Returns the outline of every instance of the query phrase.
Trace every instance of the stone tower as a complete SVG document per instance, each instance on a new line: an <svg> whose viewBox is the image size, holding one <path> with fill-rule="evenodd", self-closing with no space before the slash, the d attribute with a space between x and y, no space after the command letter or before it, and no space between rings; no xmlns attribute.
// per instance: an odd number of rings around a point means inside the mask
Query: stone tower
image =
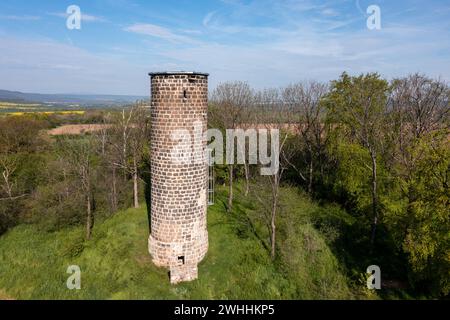
<svg viewBox="0 0 450 320"><path fill-rule="evenodd" d="M206 148L206 141L201 138L194 139L195 127L201 126L202 134L207 128L208 80L208 74L193 72L160 72L149 74L151 78L151 233L149 239L149 251L155 265L169 268L171 283L195 280L198 275L197 265L204 257L208 249L208 238L206 221L207 207L207 194L208 172L207 164L203 161L174 161L173 151L181 145L193 151L192 155L199 156L199 152L204 153ZM174 132L180 132L180 129L190 133L191 139L174 139Z"/></svg>

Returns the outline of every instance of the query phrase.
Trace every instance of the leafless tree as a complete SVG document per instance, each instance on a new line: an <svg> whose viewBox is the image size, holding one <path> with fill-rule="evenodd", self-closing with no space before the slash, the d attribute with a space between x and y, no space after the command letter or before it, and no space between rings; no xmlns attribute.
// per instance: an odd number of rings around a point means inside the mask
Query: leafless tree
<svg viewBox="0 0 450 320"><path fill-rule="evenodd" d="M216 112L212 112L213 116L211 120L215 127L224 131L227 129L238 129L245 121L245 119L250 119L250 114L254 96L253 91L247 83L243 82L226 82L228 83L219 84L212 94L211 101ZM229 187L228 210L232 210L233 200L233 190L234 168L234 164L228 164L229 178Z"/></svg>
<svg viewBox="0 0 450 320"><path fill-rule="evenodd" d="M306 154L305 161L307 165L307 178L295 164L291 165L308 185L308 192L312 194L313 188L314 172L319 165L322 173L322 158L327 141L327 136L326 132L327 126L325 121L326 115L325 107L321 101L328 90L327 85L316 82L311 82L307 83L300 83L289 86L283 90L282 99L285 107L292 111L294 124L291 130L295 130L298 140L299 148L306 149Z"/></svg>
<svg viewBox="0 0 450 320"><path fill-rule="evenodd" d="M97 141L96 145L98 146L97 151L102 160L102 164L105 168L104 173L104 179L109 180L110 190L109 196L111 212L116 212L118 208L117 174L118 164L123 162L121 160L123 152L116 152L119 150L123 150L123 148L114 148L114 140L115 136L114 133L118 131L113 127L114 119L111 113L106 113L102 118L102 125L98 130L93 133L93 135Z"/></svg>
<svg viewBox="0 0 450 320"><path fill-rule="evenodd" d="M254 98L250 102L247 108L243 109L240 117L240 121L239 128L245 131L257 128L258 127L257 114L255 111ZM244 160L244 164L245 185L244 196L247 197L249 193L250 189L251 168L250 161L250 153L249 155L250 145L249 147L250 140L246 139L242 148L238 147L236 152L240 152L242 157Z"/></svg>
<svg viewBox="0 0 450 320"><path fill-rule="evenodd" d="M266 176L265 180L270 186L270 198L261 197L256 191L255 196L263 207L265 222L269 230L270 238L271 257L275 259L276 249L276 232L277 224L276 222L280 204L280 188L283 175L290 166L294 155L296 151L292 141L293 134L289 127L286 127L286 122L292 115L290 110L284 107L280 90L274 89L270 89L262 91L256 95L256 104L258 107L259 123L264 126L267 131L278 130L280 135L279 149L274 151L278 151L279 157L279 169L272 175ZM270 141L271 145L275 141Z"/></svg>
<svg viewBox="0 0 450 320"><path fill-rule="evenodd" d="M143 156L144 148L148 142L148 121L147 114L145 106L138 106L134 108L133 125L130 134L130 151L131 163L129 167L130 174L132 175L133 183L133 200L134 208L139 208L139 165L141 161Z"/></svg>
<svg viewBox="0 0 450 320"><path fill-rule="evenodd" d="M66 137L61 137L59 141L60 145L58 149L59 155L69 166L70 174L74 176L79 182L80 188L85 198L86 210L86 239L90 239L94 221L92 201L93 203L92 187L93 169L94 141L89 137L84 137L83 139Z"/></svg>
<svg viewBox="0 0 450 320"><path fill-rule="evenodd" d="M432 139L426 143L434 143L438 143L449 136L450 132L449 128L450 108L449 104L450 98L450 90L448 84L441 80L434 80L423 75L418 74L414 74L407 77L394 80L392 84L390 123L391 127L389 131L392 145L393 160L396 164L396 174L403 179L406 183L402 185L402 191L408 201L407 211L412 210L411 205L416 199L416 195L414 191L414 186L413 173L417 165L425 155L422 148L416 148L422 139ZM406 221L405 227L405 233L408 228L408 221Z"/></svg>
<svg viewBox="0 0 450 320"><path fill-rule="evenodd" d="M112 136L110 141L111 149L109 157L112 165L113 181L113 188L115 191L115 182L116 168L123 170L125 182L127 180L127 176L131 175L133 182L133 204L135 208L139 208L139 165L142 159L144 148L148 141L148 118L146 114L147 106L141 103L137 103L128 110L122 110L121 114L112 119L112 123L110 131Z"/></svg>
<svg viewBox="0 0 450 320"><path fill-rule="evenodd" d="M0 186L3 191L7 196L8 199L13 199L13 189L15 185L13 176L17 168L17 159L12 155L4 154L0 154L0 162L1 182Z"/></svg>
<svg viewBox="0 0 450 320"><path fill-rule="evenodd" d="M449 87L444 81L432 79L420 74L414 74L404 78L393 80L393 89L392 100L393 108L399 116L399 123L402 127L401 133L403 137L408 134L417 139L430 132L439 129L449 125L448 121L450 116L449 97Z"/></svg>

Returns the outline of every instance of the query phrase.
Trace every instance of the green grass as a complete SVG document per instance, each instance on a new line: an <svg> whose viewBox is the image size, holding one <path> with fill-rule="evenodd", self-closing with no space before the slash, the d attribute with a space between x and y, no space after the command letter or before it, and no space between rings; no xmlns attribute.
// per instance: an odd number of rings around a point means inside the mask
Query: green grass
<svg viewBox="0 0 450 320"><path fill-rule="evenodd" d="M273 262L257 237L247 230L241 219L244 212L250 214L258 209L238 196L233 214L227 214L222 203L226 195L222 189L217 192L218 203L208 209L208 226L210 246L207 256L199 267L199 279L189 283L170 285L167 270L154 267L147 249L148 227L146 208L118 213L106 220L97 222L93 231L92 241L84 242L82 227L74 227L51 233L40 231L35 225L20 225L0 238L0 298L31 299L309 299L352 298L351 293L335 259L323 238L307 221L306 216L313 213L316 207L307 199L298 195L291 189L283 189L284 194L288 194L279 225L287 224L291 227L280 233L280 258ZM66 272L69 265L78 265L81 269L81 290L67 290L66 281L69 276ZM294 215L296 221L288 222ZM259 232L264 237L264 232L262 228Z"/></svg>

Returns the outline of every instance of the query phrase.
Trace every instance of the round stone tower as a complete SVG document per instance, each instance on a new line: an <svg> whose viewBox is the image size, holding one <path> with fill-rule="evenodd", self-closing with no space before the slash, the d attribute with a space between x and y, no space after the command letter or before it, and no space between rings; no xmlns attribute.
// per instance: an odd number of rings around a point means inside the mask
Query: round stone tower
<svg viewBox="0 0 450 320"><path fill-rule="evenodd" d="M208 167L203 159L207 143L202 134L207 128L208 88L208 74L195 72L159 72L149 74L151 78L151 233L149 239L149 251L155 265L169 268L171 283L194 280L198 277L197 265L204 257L208 248L208 238L206 221L207 205Z"/></svg>

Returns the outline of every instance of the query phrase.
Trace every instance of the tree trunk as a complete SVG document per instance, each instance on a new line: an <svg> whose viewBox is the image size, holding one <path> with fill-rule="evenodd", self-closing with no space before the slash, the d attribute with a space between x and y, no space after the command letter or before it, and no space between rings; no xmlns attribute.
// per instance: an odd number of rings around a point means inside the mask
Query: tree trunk
<svg viewBox="0 0 450 320"><path fill-rule="evenodd" d="M275 182L273 192L272 212L271 213L271 258L273 259L275 258L276 242L276 218L278 202L278 194L279 186L278 182ZM274 179L278 180L277 174L274 178Z"/></svg>
<svg viewBox="0 0 450 320"><path fill-rule="evenodd" d="M87 217L86 226L86 239L88 240L91 238L92 222L91 202L91 198L90 194L88 194L86 200Z"/></svg>
<svg viewBox="0 0 450 320"><path fill-rule="evenodd" d="M311 194L312 194L313 182L313 168L314 170L313 158L312 151L310 154L309 172L309 176L308 193Z"/></svg>
<svg viewBox="0 0 450 320"><path fill-rule="evenodd" d="M138 183L138 171L136 159L134 156L133 161L133 185L134 203L134 208L139 208L139 202Z"/></svg>
<svg viewBox="0 0 450 320"><path fill-rule="evenodd" d="M65 194L66 198L69 198L70 196L69 188L66 182L65 184ZM67 180L66 170L63 167L63 177L65 183Z"/></svg>
<svg viewBox="0 0 450 320"><path fill-rule="evenodd" d="M127 165L127 125L125 119L125 110L122 110L122 119L123 123L122 134L122 144L123 142L122 149L122 158L123 164L122 162L123 168L128 168ZM126 184L127 180L127 170L123 170L123 175L124 181Z"/></svg>
<svg viewBox="0 0 450 320"><path fill-rule="evenodd" d="M371 155L372 161L372 203L373 221L371 235L371 244L373 245L375 241L375 238L378 221L378 213L377 206L378 208L377 189L377 170L376 155L372 151Z"/></svg>
<svg viewBox="0 0 450 320"><path fill-rule="evenodd" d="M113 212L116 212L118 208L117 207L117 198L116 179L116 168L113 164L112 169L112 190L111 203L111 207Z"/></svg>
<svg viewBox="0 0 450 320"><path fill-rule="evenodd" d="M249 193L250 183L249 179L250 181L249 164L247 163L244 164L245 174L246 181L245 192L245 196L247 197Z"/></svg>
<svg viewBox="0 0 450 320"><path fill-rule="evenodd" d="M3 174L4 182L5 180L5 185L4 189L10 199L12 199L12 187L9 180L9 170L7 169L5 169L2 174Z"/></svg>
<svg viewBox="0 0 450 320"><path fill-rule="evenodd" d="M231 211L233 203L233 165L229 165L229 189L228 206L228 211Z"/></svg>

